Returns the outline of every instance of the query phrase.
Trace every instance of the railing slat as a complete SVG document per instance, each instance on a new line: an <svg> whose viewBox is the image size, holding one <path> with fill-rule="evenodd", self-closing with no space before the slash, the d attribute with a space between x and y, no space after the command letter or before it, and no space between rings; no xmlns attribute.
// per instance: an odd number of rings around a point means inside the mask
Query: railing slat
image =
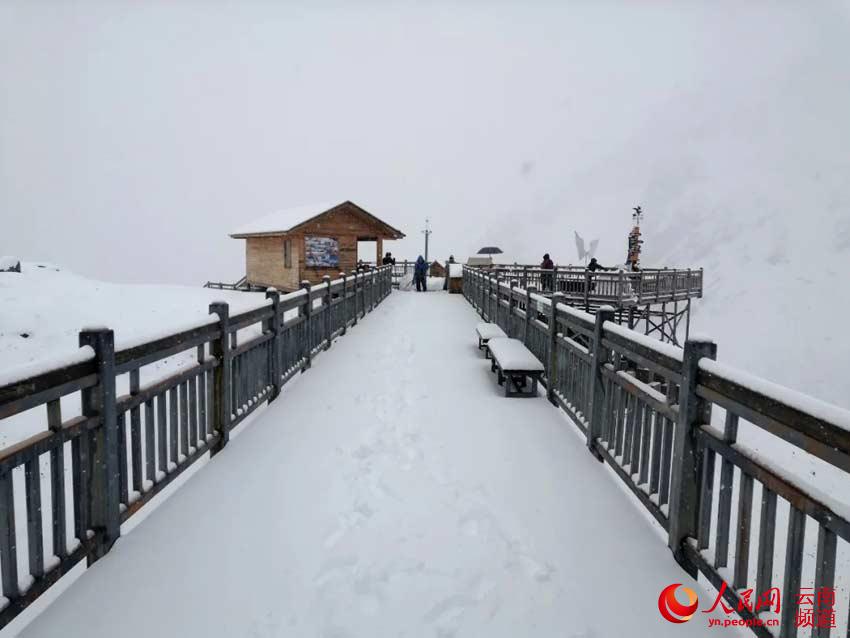
<svg viewBox="0 0 850 638"><path fill-rule="evenodd" d="M0 472L0 583L3 595L12 601L19 595L17 555L13 476L11 471Z"/></svg>
<svg viewBox="0 0 850 638"><path fill-rule="evenodd" d="M796 617L797 606L789 602L795 600L800 590L806 520L806 514L791 505L789 516L782 598L785 603L782 607L780 625L780 638L795 638L797 634Z"/></svg>
<svg viewBox="0 0 850 638"><path fill-rule="evenodd" d="M753 478L742 471L739 486L737 529L733 586L737 589L742 589L746 587L748 579L749 556L752 513Z"/></svg>
<svg viewBox="0 0 850 638"><path fill-rule="evenodd" d="M756 578L757 592L762 593L768 591L772 586L775 536L775 528L777 497L767 486L762 485L762 501L759 528L758 561Z"/></svg>

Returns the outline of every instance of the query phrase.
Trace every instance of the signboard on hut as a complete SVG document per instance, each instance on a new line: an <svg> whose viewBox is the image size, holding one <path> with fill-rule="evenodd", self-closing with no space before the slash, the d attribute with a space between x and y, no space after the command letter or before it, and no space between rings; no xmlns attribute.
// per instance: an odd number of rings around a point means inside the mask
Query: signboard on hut
<svg viewBox="0 0 850 638"><path fill-rule="evenodd" d="M330 268L339 266L339 245L337 240L333 238L327 237L305 236L305 265L309 267Z"/></svg>

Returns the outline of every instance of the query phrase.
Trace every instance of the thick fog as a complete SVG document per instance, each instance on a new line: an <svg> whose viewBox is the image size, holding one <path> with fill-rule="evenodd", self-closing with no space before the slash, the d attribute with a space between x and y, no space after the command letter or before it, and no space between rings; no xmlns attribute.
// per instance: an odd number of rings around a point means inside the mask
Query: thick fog
<svg viewBox="0 0 850 638"><path fill-rule="evenodd" d="M424 218L432 220L431 256L464 258L485 243L500 245L509 261L538 261L546 250L560 263L576 262L573 231L601 239L602 262L623 261L632 205L640 203L646 212L646 264L706 265L713 243L735 241L736 229L775 215L789 245L795 243L795 225L821 220L806 237L815 253L831 249L838 233L850 245L847 178L850 161L850 13L842 3L723 2L449 3L256 3L6 2L0 4L0 253L54 262L79 273L116 281L199 284L209 279L235 280L244 273L243 242L228 238L229 229L278 209L316 201L351 199L407 233L407 239L387 245L400 258L421 253ZM697 219L704 232L689 243L687 235Z"/></svg>

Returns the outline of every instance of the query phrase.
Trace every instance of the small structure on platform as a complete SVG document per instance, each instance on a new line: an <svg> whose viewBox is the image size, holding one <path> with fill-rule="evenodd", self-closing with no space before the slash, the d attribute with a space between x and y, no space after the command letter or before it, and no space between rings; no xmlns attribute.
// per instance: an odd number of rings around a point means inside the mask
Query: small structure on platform
<svg viewBox="0 0 850 638"><path fill-rule="evenodd" d="M335 278L342 272L349 273L357 267L358 241L376 241L376 262L380 263L383 256L383 240L393 240L405 237L402 232L350 201L304 206L274 213L238 228L229 235L234 238L246 240L246 283L250 286L274 287L283 291L296 290L303 280L318 285L326 275Z"/></svg>
<svg viewBox="0 0 850 638"><path fill-rule="evenodd" d="M482 268L488 268L493 265L493 261L492 256L488 255L476 255L474 256L470 256L467 261L467 265L471 267Z"/></svg>
<svg viewBox="0 0 850 638"><path fill-rule="evenodd" d="M452 294L462 294L463 290L463 265L458 263L448 263L448 292Z"/></svg>

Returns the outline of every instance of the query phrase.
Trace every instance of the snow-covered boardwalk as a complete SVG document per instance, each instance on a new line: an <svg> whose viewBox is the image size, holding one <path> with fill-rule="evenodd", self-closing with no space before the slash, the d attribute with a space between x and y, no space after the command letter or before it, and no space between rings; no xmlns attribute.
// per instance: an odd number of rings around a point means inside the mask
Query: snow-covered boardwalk
<svg viewBox="0 0 850 638"><path fill-rule="evenodd" d="M712 635L703 613L683 627L665 622L656 608L659 591L670 583L694 584L672 559L662 538L610 474L586 450L573 425L542 397L529 401L505 399L477 346L473 328L480 319L460 295L395 293L273 402L250 419L229 446L147 517L24 631L22 636L222 636L364 636L571 636L575 637Z"/></svg>

